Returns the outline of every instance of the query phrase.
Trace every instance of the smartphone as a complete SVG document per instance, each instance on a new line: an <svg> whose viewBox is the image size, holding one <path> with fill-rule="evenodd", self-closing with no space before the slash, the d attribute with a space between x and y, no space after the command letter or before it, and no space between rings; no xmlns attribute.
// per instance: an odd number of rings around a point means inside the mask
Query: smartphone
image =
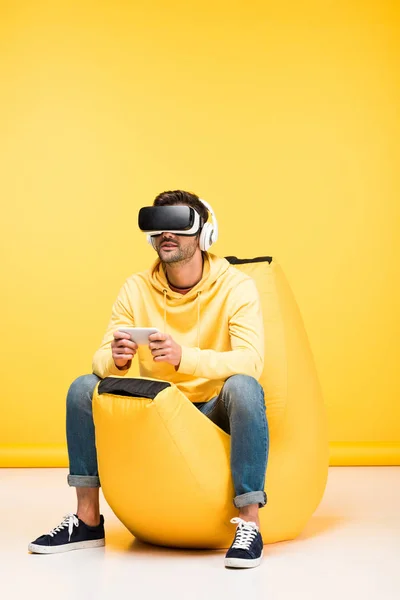
<svg viewBox="0 0 400 600"><path fill-rule="evenodd" d="M157 328L152 328L130 327L122 327L117 330L123 332L130 334L130 339L138 345L149 345L149 335L160 332Z"/></svg>

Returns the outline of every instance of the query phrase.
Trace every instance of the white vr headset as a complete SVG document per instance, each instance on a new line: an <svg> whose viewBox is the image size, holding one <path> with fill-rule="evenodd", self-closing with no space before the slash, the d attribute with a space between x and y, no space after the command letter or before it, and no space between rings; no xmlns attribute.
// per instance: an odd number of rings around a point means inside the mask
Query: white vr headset
<svg viewBox="0 0 400 600"><path fill-rule="evenodd" d="M185 205L157 206L144 207L140 209L138 220L139 228L146 233L148 242L155 248L154 241L154 237L166 232L184 236L193 236L198 234L200 230L199 246L202 251L207 251L218 238L218 226L216 218L212 208L208 203L200 199L211 215L211 223L207 222L201 225L201 218L199 214L193 207Z"/></svg>

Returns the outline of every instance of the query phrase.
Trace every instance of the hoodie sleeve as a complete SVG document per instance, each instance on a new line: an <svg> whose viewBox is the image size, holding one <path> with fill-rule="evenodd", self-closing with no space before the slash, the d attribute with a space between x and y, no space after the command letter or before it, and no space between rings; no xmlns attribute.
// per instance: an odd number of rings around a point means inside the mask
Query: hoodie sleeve
<svg viewBox="0 0 400 600"><path fill-rule="evenodd" d="M102 378L110 376L122 376L128 373L132 361L129 362L126 369L118 369L116 366L112 357L111 343L113 340L113 332L121 327L134 327L134 322L133 313L129 298L127 282L126 281L119 293L117 298L112 307L112 314L105 334L99 348L95 353L93 358L92 365L93 373Z"/></svg>
<svg viewBox="0 0 400 600"><path fill-rule="evenodd" d="M253 280L249 278L245 280L231 290L230 295L231 303L229 321L229 332L231 344L231 351L220 352L212 350L202 350L198 348L182 347L182 356L178 372L197 377L209 379L225 379L236 374L242 374L252 376L258 380L263 370L264 354L264 330L262 313L258 291Z"/></svg>

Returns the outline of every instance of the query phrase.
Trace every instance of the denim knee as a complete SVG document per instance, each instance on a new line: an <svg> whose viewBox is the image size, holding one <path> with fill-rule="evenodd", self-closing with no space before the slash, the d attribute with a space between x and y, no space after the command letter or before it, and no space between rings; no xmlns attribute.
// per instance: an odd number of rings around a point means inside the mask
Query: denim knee
<svg viewBox="0 0 400 600"><path fill-rule="evenodd" d="M223 387L224 396L230 400L236 409L252 410L255 404L261 404L265 410L264 389L254 377L241 374L230 376L226 381Z"/></svg>
<svg viewBox="0 0 400 600"><path fill-rule="evenodd" d="M67 396L67 408L71 410L79 407L87 401L88 396L92 397L95 388L97 384L101 379L97 376L93 374L87 374L79 377L73 381L69 388Z"/></svg>

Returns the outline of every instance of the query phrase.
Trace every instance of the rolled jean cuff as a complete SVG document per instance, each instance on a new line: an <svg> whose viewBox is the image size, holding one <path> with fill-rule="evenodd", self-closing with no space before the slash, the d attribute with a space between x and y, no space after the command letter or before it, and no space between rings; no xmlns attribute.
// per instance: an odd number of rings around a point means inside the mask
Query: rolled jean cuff
<svg viewBox="0 0 400 600"><path fill-rule="evenodd" d="M266 505L267 501L267 494L263 491L255 491L239 495L234 498L233 503L236 508L241 508L249 505L258 503L260 508Z"/></svg>
<svg viewBox="0 0 400 600"><path fill-rule="evenodd" d="M71 475L69 474L67 478L68 485L72 487L82 487L97 488L101 487L100 480L98 476L91 476Z"/></svg>

